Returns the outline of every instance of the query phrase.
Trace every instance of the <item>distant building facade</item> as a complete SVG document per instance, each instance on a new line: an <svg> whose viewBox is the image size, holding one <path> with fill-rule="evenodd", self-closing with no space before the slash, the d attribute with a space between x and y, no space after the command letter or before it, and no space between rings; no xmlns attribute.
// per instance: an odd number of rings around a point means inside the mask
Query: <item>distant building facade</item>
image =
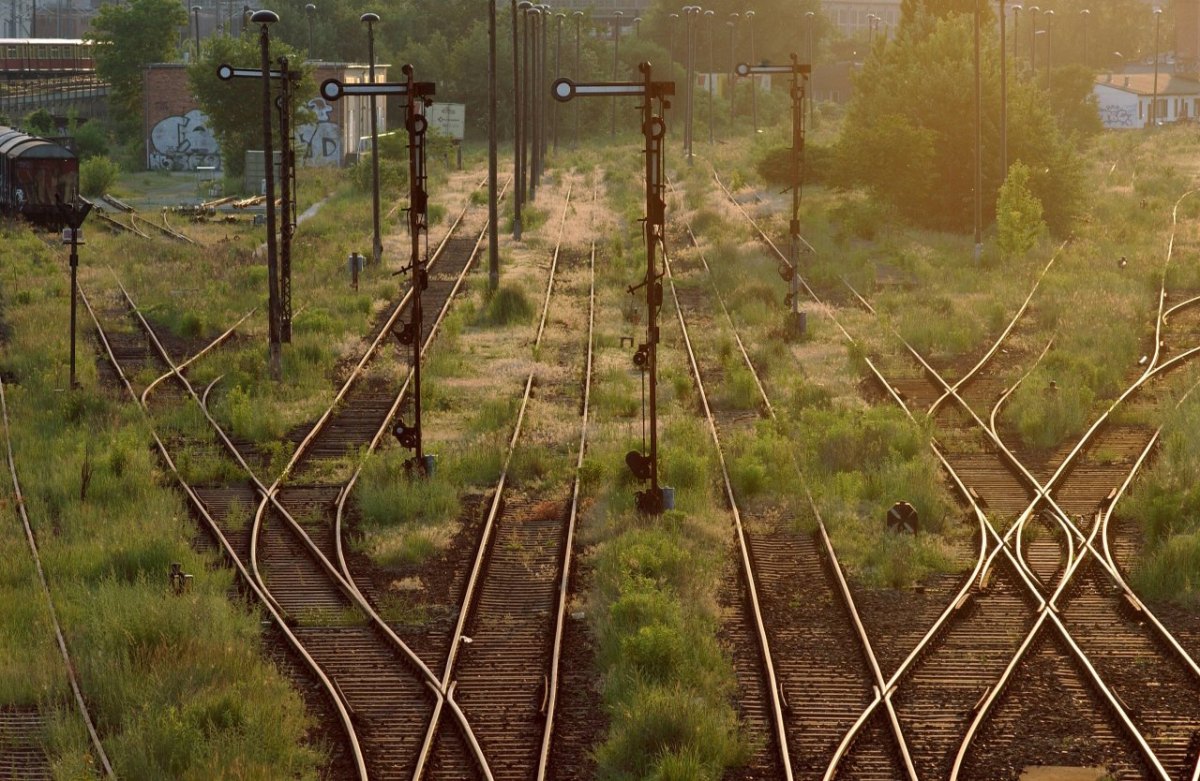
<svg viewBox="0 0 1200 781"><path fill-rule="evenodd" d="M822 9L832 25L842 34L848 37L860 37L870 34L871 14L883 21L876 28L878 33L894 36L900 21L901 0L822 0Z"/></svg>
<svg viewBox="0 0 1200 781"><path fill-rule="evenodd" d="M1153 73L1134 73L1130 74L1108 74L1097 77L1093 90L1102 122L1107 129L1136 129L1150 126L1152 114L1160 124L1194 119L1200 116L1200 81L1175 74L1159 73L1156 92ZM1151 112L1151 106L1157 93L1157 111Z"/></svg>
<svg viewBox="0 0 1200 781"><path fill-rule="evenodd" d="M144 131L148 170L193 170L210 167L218 169L223 168L219 147L208 120L191 93L185 64L156 64L147 67L144 73ZM312 120L295 129L295 151L298 165L341 166L357 151L358 139L370 131L370 101L366 96L349 96L332 103L317 95L306 102L313 115ZM335 77L345 83L360 83L368 80L368 65L320 62L314 64L314 79L317 84ZM378 102L378 128L381 133L387 129L386 101ZM386 82L388 65L376 65L377 80Z"/></svg>

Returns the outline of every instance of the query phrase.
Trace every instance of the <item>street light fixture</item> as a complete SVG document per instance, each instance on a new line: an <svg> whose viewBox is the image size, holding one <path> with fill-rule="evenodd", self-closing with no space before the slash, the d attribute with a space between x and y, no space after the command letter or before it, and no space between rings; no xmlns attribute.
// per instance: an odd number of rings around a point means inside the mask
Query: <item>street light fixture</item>
<svg viewBox="0 0 1200 781"><path fill-rule="evenodd" d="M373 225L373 258L376 265L381 264L382 250L380 216L378 138L377 113L377 97L373 93L369 98L372 159L372 203ZM377 13L367 12L360 15L360 21L368 26L368 63L370 83L376 84L373 25L381 19Z"/></svg>
<svg viewBox="0 0 1200 781"><path fill-rule="evenodd" d="M498 233L498 118L497 73L498 69L497 50L497 0L489 0L488 33L488 168L488 247L489 291L494 292L498 289L499 281Z"/></svg>
<svg viewBox="0 0 1200 781"><path fill-rule="evenodd" d="M693 139L694 97L695 51L696 26L694 19L702 10L699 6L690 5L682 7L685 17L686 84L687 88L685 99L685 113L684 146L687 152L687 159L690 166L693 161Z"/></svg>
<svg viewBox="0 0 1200 781"><path fill-rule="evenodd" d="M640 24L642 23L642 19L639 17L635 17L633 21L635 28L635 37L640 39Z"/></svg>
<svg viewBox="0 0 1200 781"><path fill-rule="evenodd" d="M310 60L314 60L314 40L313 36L315 15L317 9L316 5L312 3L308 3L305 7L306 14L308 22L308 55Z"/></svg>

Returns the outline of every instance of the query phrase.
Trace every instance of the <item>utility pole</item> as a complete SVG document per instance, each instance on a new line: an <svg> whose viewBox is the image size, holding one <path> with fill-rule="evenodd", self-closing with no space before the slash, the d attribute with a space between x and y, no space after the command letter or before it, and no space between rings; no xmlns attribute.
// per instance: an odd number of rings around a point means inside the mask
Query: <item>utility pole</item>
<svg viewBox="0 0 1200 781"><path fill-rule="evenodd" d="M974 224L975 237L974 259L977 264L981 261L982 253L982 110L981 83L981 0L974 0L974 81L975 119Z"/></svg>
<svg viewBox="0 0 1200 781"><path fill-rule="evenodd" d="M511 0L513 79L514 132L514 171L516 178L516 185L513 189L513 205L514 209L513 230L513 239L518 241L522 240L522 222L521 209L524 197L521 167L523 152L522 123L523 118L522 93L521 87L518 27L520 4L517 0ZM528 7L528 0L520 0Z"/></svg>
<svg viewBox="0 0 1200 781"><path fill-rule="evenodd" d="M498 289L499 279L498 238L498 166L497 85L497 0L489 0L488 93L488 187L489 199L488 203L489 275L489 290L494 292Z"/></svg>
<svg viewBox="0 0 1200 781"><path fill-rule="evenodd" d="M1006 38L1006 21L1005 0L999 0L1000 65L1001 118L1000 122L1001 168L1001 179L1006 179L1008 170L1007 155L1008 150L1007 137L1007 61Z"/></svg>
<svg viewBox="0 0 1200 781"><path fill-rule="evenodd" d="M576 11L572 14L575 20L575 55L573 73L573 78L578 81L580 76L581 30L581 24L584 14L580 11ZM572 148L577 148L579 138L581 113L578 105L575 111L575 130Z"/></svg>
<svg viewBox="0 0 1200 781"><path fill-rule="evenodd" d="M750 64L754 65L756 61L755 45L753 21L755 15L755 11L751 10L744 13L747 22L749 38L750 58ZM758 132L757 111L757 84L756 79L752 73L750 78L752 105L752 127L756 136Z"/></svg>
<svg viewBox="0 0 1200 781"><path fill-rule="evenodd" d="M709 145L715 143L713 116L713 107L715 72L713 53L713 39L712 22L715 12L707 9L704 13L705 19L709 53L707 78L708 84L708 117Z"/></svg>
<svg viewBox="0 0 1200 781"><path fill-rule="evenodd" d="M612 78L614 82L617 80L619 67L619 53L622 11L615 11L613 24L614 34L614 48L613 69ZM614 96L611 101L611 115L610 138L615 140L616 116L616 99Z"/></svg>
<svg viewBox="0 0 1200 781"><path fill-rule="evenodd" d="M555 13L556 23L555 71L556 75L561 73L561 59L562 29L563 21L567 18L565 13ZM559 112L556 104L551 108L552 114L552 124L553 150L556 154L558 150L558 121Z"/></svg>

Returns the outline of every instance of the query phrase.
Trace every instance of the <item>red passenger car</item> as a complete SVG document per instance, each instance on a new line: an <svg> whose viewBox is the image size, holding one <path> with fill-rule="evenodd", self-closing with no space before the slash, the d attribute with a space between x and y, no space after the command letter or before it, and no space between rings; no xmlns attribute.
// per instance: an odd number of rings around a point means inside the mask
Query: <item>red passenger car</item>
<svg viewBox="0 0 1200 781"><path fill-rule="evenodd" d="M40 74L57 72L75 73L95 70L92 54L93 42L79 39L29 38L0 38L0 70L10 78L23 73Z"/></svg>

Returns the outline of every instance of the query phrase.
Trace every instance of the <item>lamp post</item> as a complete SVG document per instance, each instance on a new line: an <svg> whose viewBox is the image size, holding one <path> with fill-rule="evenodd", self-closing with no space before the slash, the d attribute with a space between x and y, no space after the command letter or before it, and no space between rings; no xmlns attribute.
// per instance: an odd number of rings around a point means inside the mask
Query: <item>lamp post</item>
<svg viewBox="0 0 1200 781"><path fill-rule="evenodd" d="M814 60L813 35L815 23L815 12L809 11L805 13L807 27L808 49L808 61L811 69L815 65ZM815 116L814 118L815 93L812 77L810 72L808 88L809 114L809 128L814 127Z"/></svg>
<svg viewBox="0 0 1200 781"><path fill-rule="evenodd" d="M498 289L499 279L498 240L498 160L497 91L497 0L489 0L488 80L488 192L489 290L494 292Z"/></svg>
<svg viewBox="0 0 1200 781"><path fill-rule="evenodd" d="M730 122L732 130L735 114L735 105L736 87L735 89L736 63L737 65L735 43L737 23L741 14L734 12L729 14L729 20L726 24L730 29L730 82L731 86L730 91Z"/></svg>
<svg viewBox="0 0 1200 781"><path fill-rule="evenodd" d="M556 77L561 73L561 60L562 26L563 22L566 18L566 13L555 13L556 21L555 73ZM553 149L556 153L558 149L558 124L557 120L559 111L557 105L552 105L552 123Z"/></svg>
<svg viewBox="0 0 1200 781"><path fill-rule="evenodd" d="M1046 83L1047 92L1050 93L1051 83L1052 51L1052 23L1055 12L1052 10L1046 10L1043 15L1044 17L1046 38L1047 42L1046 71L1047 72Z"/></svg>
<svg viewBox="0 0 1200 781"><path fill-rule="evenodd" d="M1008 169L1007 162L1007 61L1006 38L1006 21L1005 0L999 0L1000 63L1001 118L1000 123L1001 169L1001 178L1006 178Z"/></svg>
<svg viewBox="0 0 1200 781"><path fill-rule="evenodd" d="M580 77L581 30L581 24L584 14L580 11L576 11L572 14L575 20L575 53L573 73L573 77L578 81ZM580 127L580 110L578 106L575 111L575 130L572 148L577 147Z"/></svg>
<svg viewBox="0 0 1200 781"><path fill-rule="evenodd" d="M530 120L532 107L530 69L530 41L529 14L534 4L528 0L520 0L517 6L520 12L522 22L521 69L521 127L520 158L518 170L518 183L522 202L527 202L531 199L528 187L528 175L529 163L528 146L532 131Z"/></svg>
<svg viewBox="0 0 1200 781"><path fill-rule="evenodd" d="M1088 24L1090 16L1090 9L1084 8L1079 12L1082 18L1083 40L1083 50L1085 68L1090 68L1089 46L1088 35Z"/></svg>
<svg viewBox="0 0 1200 781"><path fill-rule="evenodd" d="M546 74L549 52L549 32L553 14L549 5L543 3L538 23L540 36L540 55L538 60L537 77L535 92L538 97L538 137L537 160L538 181L540 185L545 166L546 153L548 149L548 114L550 110Z"/></svg>
<svg viewBox="0 0 1200 781"><path fill-rule="evenodd" d="M639 17L635 17L633 21L635 28L635 37L640 39L640 24L642 23L642 19Z"/></svg>
<svg viewBox="0 0 1200 781"><path fill-rule="evenodd" d="M277 266L274 160L271 113L272 103L269 46L269 25L279 21L278 14L269 10L258 10L251 16L250 22L260 25L261 74L263 95L263 145L266 188L267 251L269 308L269 369L272 379L279 381L282 377L280 345L281 337L281 314L279 284Z"/></svg>
<svg viewBox="0 0 1200 781"><path fill-rule="evenodd" d="M534 5L526 11L529 20L530 30L529 112L529 155L527 167L529 202L535 201L540 177L539 149L540 145L540 102L539 88L541 19L543 13L540 5Z"/></svg>
<svg viewBox="0 0 1200 781"><path fill-rule="evenodd" d="M78 257L77 249L80 236L80 229L92 207L92 203L77 195L71 204L59 202L58 207L69 230L69 238L64 230L64 243L69 243L70 247L69 263L71 280L70 337L69 386L72 390L78 387L76 376L76 335L77 313L77 279Z"/></svg>
<svg viewBox="0 0 1200 781"><path fill-rule="evenodd" d="M1024 10L1023 4L1015 4L1011 6L1013 14L1013 54L1014 64L1017 69L1017 75L1020 71L1019 64L1019 42L1020 38L1019 31L1019 22L1020 12Z"/></svg>
<svg viewBox="0 0 1200 781"><path fill-rule="evenodd" d="M753 20L756 13L752 10L744 12L743 16L747 21L749 37L750 59L751 64L756 64ZM757 119L757 99L756 76L752 73L750 78L752 105L752 124L754 133L757 134L758 130Z"/></svg>
<svg viewBox="0 0 1200 781"><path fill-rule="evenodd" d="M1151 107L1149 115L1152 128L1157 127L1158 117L1158 107L1157 103L1158 87L1159 65L1159 45L1160 39L1159 37L1162 8L1155 8L1153 12L1155 16L1155 50L1154 61L1153 94Z"/></svg>
<svg viewBox="0 0 1200 781"><path fill-rule="evenodd" d="M713 55L713 41L712 22L715 12L707 9L704 13L705 18L709 52L707 82L708 80L708 117L709 143L713 144L715 140L713 122L713 102L715 73Z"/></svg>
<svg viewBox="0 0 1200 781"><path fill-rule="evenodd" d="M1036 84L1036 41L1037 25L1036 20L1037 14L1040 10L1039 6L1034 5L1027 8L1030 15L1030 72L1032 75Z"/></svg>
<svg viewBox="0 0 1200 781"><path fill-rule="evenodd" d="M305 8L308 24L308 56L310 60L314 60L314 26L315 14L317 9L316 5L312 3L307 3Z"/></svg>
<svg viewBox="0 0 1200 781"><path fill-rule="evenodd" d="M677 23L680 15L676 13L671 13L668 15L669 21L669 40L668 53L672 63L675 61L674 50L674 41Z"/></svg>
<svg viewBox="0 0 1200 781"><path fill-rule="evenodd" d="M875 26L875 23L878 18L874 13L868 13L867 17L868 25L868 50L873 49L873 42Z"/></svg>
<svg viewBox="0 0 1200 781"><path fill-rule="evenodd" d="M198 60L200 56L200 28L199 15L202 8L198 5L193 5L191 9L194 19L194 28L196 56Z"/></svg>
<svg viewBox="0 0 1200 781"><path fill-rule="evenodd" d="M380 217L378 139L377 114L377 98L373 93L369 98L372 159L372 203L373 225L373 258L376 265L381 264L382 252ZM373 25L381 19L377 13L367 12L360 15L360 21L368 26L368 57L369 79L372 84L376 84Z"/></svg>
<svg viewBox="0 0 1200 781"><path fill-rule="evenodd" d="M614 11L614 53L612 78L614 82L617 80L619 63L619 52L622 11ZM616 117L616 97L611 98L611 114L610 137L615 139Z"/></svg>
<svg viewBox="0 0 1200 781"><path fill-rule="evenodd" d="M693 144L694 90L696 25L694 20L701 10L700 6L690 5L682 8L685 14L685 37L687 89L685 99L685 112L684 145L687 152L687 159L690 166L693 162Z"/></svg>
<svg viewBox="0 0 1200 781"><path fill-rule="evenodd" d="M522 95L519 64L518 11L520 6L517 0L511 0L513 76L514 136L514 171L517 181L513 194L513 239L519 241L522 237L522 224L521 209L523 197L521 166L523 150L522 125Z"/></svg>
<svg viewBox="0 0 1200 781"><path fill-rule="evenodd" d="M981 2L974 0L974 79L975 121L974 220L974 260L978 265L982 256L982 114L981 57Z"/></svg>

